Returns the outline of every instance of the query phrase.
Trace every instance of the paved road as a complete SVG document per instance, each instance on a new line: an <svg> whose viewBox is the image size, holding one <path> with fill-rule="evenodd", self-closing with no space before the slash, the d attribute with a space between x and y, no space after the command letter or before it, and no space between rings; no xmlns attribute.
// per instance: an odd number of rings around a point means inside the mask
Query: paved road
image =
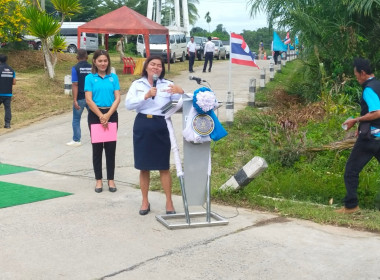
<svg viewBox="0 0 380 280"><path fill-rule="evenodd" d="M302 220L283 218L273 214L213 204L211 210L228 219L229 225L200 228L169 230L156 221L155 215L163 214L165 209L164 195L159 192L151 192L150 197L152 212L146 216L138 215L141 200L140 191L136 188L138 173L133 169L132 138L131 130L135 113L127 111L121 104L119 111L120 118L117 154L116 181L119 190L115 193L105 192L98 194L93 191L94 183L91 159L91 146L84 118L82 123L83 131L83 146L74 148L64 145L71 138L71 114L57 116L5 134L0 136L0 162L35 168L34 171L2 176L0 180L10 182L73 193L69 196L8 208L0 209L0 279L169 279L370 279L380 279L378 264L380 257L380 236L376 234L317 224ZM249 78L260 76L258 70L240 66L233 66L232 89L235 93L236 108L247 103ZM222 102L228 88L228 62L216 63L212 72L204 74L198 68L195 73L210 82ZM194 90L197 86L193 81L189 81L187 72L174 79L188 91ZM178 140L181 132L181 115L175 115L174 122ZM174 196L174 203L178 213L183 211L181 196Z"/></svg>

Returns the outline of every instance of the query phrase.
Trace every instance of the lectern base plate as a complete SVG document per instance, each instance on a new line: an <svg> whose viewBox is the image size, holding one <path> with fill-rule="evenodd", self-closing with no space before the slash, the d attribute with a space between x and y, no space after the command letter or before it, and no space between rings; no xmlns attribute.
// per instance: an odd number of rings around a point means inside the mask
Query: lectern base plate
<svg viewBox="0 0 380 280"><path fill-rule="evenodd" d="M189 221L186 221L186 213L181 213L170 215L156 215L156 219L166 227L169 229L177 229L213 226L226 225L228 224L228 220L217 214L213 212L210 212L209 221L207 219L208 217L207 212L198 212L194 213L189 213Z"/></svg>

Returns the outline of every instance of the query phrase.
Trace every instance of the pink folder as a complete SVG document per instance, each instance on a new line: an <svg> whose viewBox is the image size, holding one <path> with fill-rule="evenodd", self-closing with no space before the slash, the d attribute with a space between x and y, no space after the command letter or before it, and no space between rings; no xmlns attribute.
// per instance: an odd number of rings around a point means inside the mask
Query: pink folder
<svg viewBox="0 0 380 280"><path fill-rule="evenodd" d="M117 139L117 124L115 123L108 123L108 127L104 128L102 124L91 124L91 139L92 143L96 143L107 142L116 141Z"/></svg>

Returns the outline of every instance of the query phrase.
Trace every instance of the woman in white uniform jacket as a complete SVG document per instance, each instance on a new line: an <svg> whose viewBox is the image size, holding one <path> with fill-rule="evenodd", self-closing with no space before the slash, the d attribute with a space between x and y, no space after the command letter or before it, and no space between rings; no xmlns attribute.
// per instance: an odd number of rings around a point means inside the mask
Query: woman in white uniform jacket
<svg viewBox="0 0 380 280"><path fill-rule="evenodd" d="M127 109L134 110L138 113L135 120L133 130L134 158L135 164L135 168L140 170L140 186L142 194L142 204L139 212L141 216L148 214L150 210L150 205L148 195L150 180L150 170L159 170L161 183L166 196L166 214L175 214L171 196L171 176L169 171L170 165L170 139L164 115L160 109L171 100L178 100L184 92L182 88L173 84L171 81L164 79L165 71L165 67L163 59L158 56L150 56L145 62L142 73L142 78L134 81L128 91L125 103ZM157 78L155 87L153 87L154 79L154 74Z"/></svg>

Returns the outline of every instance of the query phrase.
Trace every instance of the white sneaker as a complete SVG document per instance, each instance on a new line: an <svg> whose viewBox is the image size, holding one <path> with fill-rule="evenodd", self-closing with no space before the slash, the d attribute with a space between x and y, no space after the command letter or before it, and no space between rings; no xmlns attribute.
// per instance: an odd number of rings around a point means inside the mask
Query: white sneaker
<svg viewBox="0 0 380 280"><path fill-rule="evenodd" d="M71 141L67 143L66 144L66 145L74 147L81 146L81 142L80 141L76 142L78 141L72 141L74 140Z"/></svg>

